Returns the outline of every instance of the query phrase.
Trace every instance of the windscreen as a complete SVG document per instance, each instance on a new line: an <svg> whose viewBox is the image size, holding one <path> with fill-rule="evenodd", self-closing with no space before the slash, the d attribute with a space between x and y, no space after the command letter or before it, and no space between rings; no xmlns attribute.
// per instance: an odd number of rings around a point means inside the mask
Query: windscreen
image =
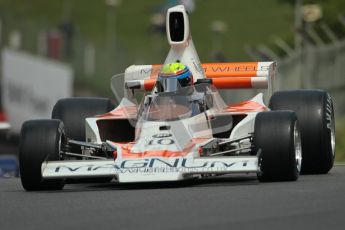
<svg viewBox="0 0 345 230"><path fill-rule="evenodd" d="M130 94L129 95L127 88L126 90L124 86L125 78L125 74L124 73L115 75L111 78L111 88L117 102L120 103L120 101L124 98L129 98Z"/></svg>
<svg viewBox="0 0 345 230"><path fill-rule="evenodd" d="M223 102L215 88L210 85L204 84L200 84L196 86L182 87L178 91L174 92L166 92L148 95L146 95L140 106L142 112L140 115L144 120L151 121L171 121L188 118L198 115L205 112L209 110L218 111L222 111L226 106L224 102Z"/></svg>
<svg viewBox="0 0 345 230"><path fill-rule="evenodd" d="M150 92L138 96L137 92L142 92L139 87L134 86L131 90L124 86L124 74L119 74L112 78L111 86L117 101L123 101L130 102L128 108L136 106L137 115L136 124L136 139L148 127L152 128L156 124L159 128L163 123L167 126L174 127L179 123L177 131L185 127L185 133L193 137L197 136L201 133L206 133L211 130L213 134L228 132L232 126L232 116L223 111L227 106L221 97L217 89L212 85L205 83L184 87L176 87L177 91L159 92L156 87Z"/></svg>

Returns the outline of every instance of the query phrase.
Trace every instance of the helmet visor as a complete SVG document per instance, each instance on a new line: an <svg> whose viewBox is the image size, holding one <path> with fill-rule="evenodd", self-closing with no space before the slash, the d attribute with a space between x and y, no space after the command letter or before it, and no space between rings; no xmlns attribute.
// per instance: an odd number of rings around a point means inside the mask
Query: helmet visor
<svg viewBox="0 0 345 230"><path fill-rule="evenodd" d="M175 92L181 89L181 87L187 87L192 85L193 83L192 76L189 71L185 73L178 76L173 77L171 76L159 76L157 80L157 86L158 92Z"/></svg>
<svg viewBox="0 0 345 230"><path fill-rule="evenodd" d="M180 85L178 79L175 77L158 77L157 82L157 91L160 92L175 92L179 90L180 89Z"/></svg>

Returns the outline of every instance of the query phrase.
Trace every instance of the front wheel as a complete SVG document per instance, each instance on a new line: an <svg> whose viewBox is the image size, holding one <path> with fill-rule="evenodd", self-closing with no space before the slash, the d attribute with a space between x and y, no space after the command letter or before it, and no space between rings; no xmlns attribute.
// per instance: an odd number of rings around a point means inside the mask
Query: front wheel
<svg viewBox="0 0 345 230"><path fill-rule="evenodd" d="M296 181L298 178L300 173L302 161L302 151L301 146L300 133L297 118L294 112L288 111L272 111L268 112L263 112L258 114L255 121L254 138L254 154L258 155L258 163L260 171L257 178L261 181Z"/></svg>
<svg viewBox="0 0 345 230"><path fill-rule="evenodd" d="M60 160L60 147L64 137L64 130L63 123L58 120L31 120L24 123L21 130L19 150L19 157L21 180L24 189L28 191L51 190L59 190L64 187L65 179L43 179L41 169L43 161L49 161Z"/></svg>

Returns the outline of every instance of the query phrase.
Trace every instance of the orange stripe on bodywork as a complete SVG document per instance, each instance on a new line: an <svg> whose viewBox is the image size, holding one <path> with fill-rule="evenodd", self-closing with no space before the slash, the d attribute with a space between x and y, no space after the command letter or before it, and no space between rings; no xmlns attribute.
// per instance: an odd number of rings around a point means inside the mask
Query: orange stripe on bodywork
<svg viewBox="0 0 345 230"><path fill-rule="evenodd" d="M166 157L164 158L173 157L183 157L190 153L190 152L197 143L199 143L203 142L207 140L207 138L193 138L190 143L186 145L186 147L181 151L160 150L150 150L142 152L137 152L133 153L132 150L133 146L137 143L133 142L125 144L121 144L122 156L122 158L131 158L131 159L135 158L156 157ZM121 143L117 143L115 144L119 144Z"/></svg>
<svg viewBox="0 0 345 230"><path fill-rule="evenodd" d="M123 148L122 151L122 156L124 159L127 158L134 159L132 158L136 158L155 157L166 157L164 158L173 157L181 157L185 156L190 152L185 151L177 152L166 150L154 150L137 153L132 153L129 151L125 151Z"/></svg>
<svg viewBox="0 0 345 230"><path fill-rule="evenodd" d="M144 89L147 91L151 91L154 87L156 83L156 79L147 79L149 80L144 80Z"/></svg>
<svg viewBox="0 0 345 230"><path fill-rule="evenodd" d="M159 64L156 64L152 65L152 71L151 69L150 79L155 79L159 76L158 75L161 71L161 69L163 65Z"/></svg>
<svg viewBox="0 0 345 230"><path fill-rule="evenodd" d="M258 112L267 111L268 109L267 107L261 104L254 101L246 101L235 104L232 104L228 106L225 110L228 112L241 112L245 113L252 112Z"/></svg>
<svg viewBox="0 0 345 230"><path fill-rule="evenodd" d="M202 64L202 68L204 69L206 77L209 78L233 77L253 77L257 76L258 66L258 62L239 62L235 63L208 63Z"/></svg>
<svg viewBox="0 0 345 230"><path fill-rule="evenodd" d="M129 144L125 145L121 145L122 153L122 158L135 158L154 157L182 157L187 155L194 146L195 145L190 145L181 151L158 150L150 150L142 152L136 152L134 153L131 151L133 146L132 144Z"/></svg>
<svg viewBox="0 0 345 230"><path fill-rule="evenodd" d="M258 62L236 62L232 63L206 63L202 64L202 68L204 69L206 77L209 78L233 77L253 77L257 76L258 66ZM156 64L152 66L152 70L150 75L150 79L156 79L161 70L162 66L163 65Z"/></svg>
<svg viewBox="0 0 345 230"><path fill-rule="evenodd" d="M223 77L225 78L213 78L212 81L213 85L218 89L233 89L248 88L252 88L251 77L243 77L227 78Z"/></svg>
<svg viewBox="0 0 345 230"><path fill-rule="evenodd" d="M135 106L130 106L126 107L118 107L111 111L105 114L95 116L98 118L117 118L115 119L122 118L128 118L132 116L136 116L137 114L137 107Z"/></svg>

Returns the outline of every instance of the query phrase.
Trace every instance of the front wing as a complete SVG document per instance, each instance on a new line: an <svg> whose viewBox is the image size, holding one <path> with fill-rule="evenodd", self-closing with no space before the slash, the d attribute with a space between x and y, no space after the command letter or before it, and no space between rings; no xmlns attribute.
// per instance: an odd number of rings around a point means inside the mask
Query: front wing
<svg viewBox="0 0 345 230"><path fill-rule="evenodd" d="M178 157L176 158L150 158L128 159L104 160L56 161L44 162L42 165L42 177L46 179L59 178L76 178L112 176L117 178L118 182L122 183L131 182L146 182L169 181L176 181L186 179L194 175L213 174L248 173L259 173L258 160L257 156L239 156L237 157L217 157L187 158Z"/></svg>

